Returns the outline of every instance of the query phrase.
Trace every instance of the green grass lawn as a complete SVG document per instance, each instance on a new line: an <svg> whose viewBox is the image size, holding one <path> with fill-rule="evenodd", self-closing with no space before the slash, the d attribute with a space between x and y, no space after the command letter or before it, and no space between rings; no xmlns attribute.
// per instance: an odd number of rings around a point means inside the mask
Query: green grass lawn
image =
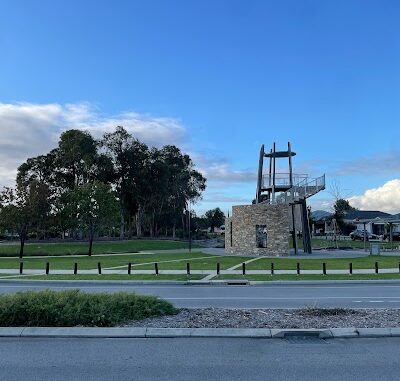
<svg viewBox="0 0 400 381"><path fill-rule="evenodd" d="M121 275L79 275L50 275L30 276L23 276L15 278L8 278L13 279L21 280L25 279L32 280L73 280L77 281L82 280L99 280L97 281L105 280L113 280L117 281L119 280L140 281L144 280L155 281L178 281L197 280L202 279L205 275L171 275L161 274L157 276L149 274ZM6 280L8 275L3 275ZM2 277L0 274L0 278Z"/></svg>
<svg viewBox="0 0 400 381"><path fill-rule="evenodd" d="M188 242L160 240L125 240L123 241L101 241L93 243L93 254L126 253L136 252L146 250L154 250L179 249L188 248ZM88 253L88 242L58 242L56 243L26 243L24 250L24 255L47 255L51 256L60 255L83 255ZM18 243L12 242L14 243L0 243L0 256L18 256L20 247ZM194 248L199 246L193 245Z"/></svg>
<svg viewBox="0 0 400 381"><path fill-rule="evenodd" d="M43 258L29 257L23 257L24 269L44 269L48 261L51 269L73 269L74 263L78 263L78 269L96 269L99 261L103 269L117 267L122 270L126 270L130 261L134 270L153 270L156 261L160 270L185 270L189 261L191 270L215 270L218 262L222 271L246 261L252 258L237 256L215 256L199 252L193 252L167 253L146 254L109 255L94 257L85 256L71 257L47 257ZM400 256L370 256L358 258L299 259L295 258L261 258L246 265L246 270L270 270L273 262L275 270L295 270L298 261L301 269L314 270L322 270L322 263L326 262L327 270L338 269L348 269L350 261L353 265L353 269L372 269L377 261L380 268L398 268L400 261ZM0 269L19 269L20 258L3 257L0 260Z"/></svg>
<svg viewBox="0 0 400 381"><path fill-rule="evenodd" d="M399 266L400 256L367 256L369 257L347 258L308 259L288 258L263 258L254 262L247 264L246 269L251 270L262 270L260 269L270 270L271 264L273 261L275 270L296 270L296 263L299 262L301 269L316 270L322 270L322 265L325 261L328 270L331 269L348 269L350 261L353 265L353 269L361 269L374 268L375 262L378 262L380 268L394 268Z"/></svg>
<svg viewBox="0 0 400 381"><path fill-rule="evenodd" d="M145 270L154 269L154 263L157 262L160 270L174 269L178 270L182 270L186 269L186 263L190 262L191 269L216 269L217 262L219 262L221 270L237 265L250 258L247 257L231 256L217 257L199 252L186 253L181 253L136 254L126 255L112 255L96 257L83 256L75 257L49 257L43 258L27 257L23 258L24 269L45 269L46 262L49 262L50 270L53 269L73 269L75 261L78 265L78 269L96 269L99 261L102 268L107 268L121 266L121 269L127 269L128 263L132 262L132 268L137 270L141 269ZM5 257L0 259L0 268L8 269L10 268L15 269L19 268L20 259L16 258Z"/></svg>
<svg viewBox="0 0 400 381"><path fill-rule="evenodd" d="M313 249L319 249L336 247L341 248L364 249L364 242L360 240L356 240L354 241L350 239L343 240L337 240L336 244L332 239L323 237L313 237L312 240L312 245ZM384 241L380 242L374 241L366 241L366 247L368 251L370 247L370 244L375 243L379 243L382 249L390 249L392 245L388 242ZM299 249L303 249L303 243L302 239L298 239L297 241ZM393 247L399 246L399 242L393 242ZM290 238L290 247L293 248L293 244Z"/></svg>
<svg viewBox="0 0 400 381"><path fill-rule="evenodd" d="M328 280L371 280L388 279L386 280L395 279L400 280L400 274L370 274L346 275L336 274L338 275L298 275L300 276L294 275L246 275L245 276L241 275L221 275L212 279L215 280L237 280L260 281L301 281Z"/></svg>

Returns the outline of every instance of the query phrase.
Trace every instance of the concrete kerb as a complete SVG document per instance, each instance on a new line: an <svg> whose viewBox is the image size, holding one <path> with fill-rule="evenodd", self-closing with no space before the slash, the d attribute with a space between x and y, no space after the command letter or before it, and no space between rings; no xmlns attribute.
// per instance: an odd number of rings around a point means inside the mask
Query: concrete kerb
<svg viewBox="0 0 400 381"><path fill-rule="evenodd" d="M354 328L300 329L234 328L157 328L135 327L109 327L105 328L97 327L0 327L0 337L53 338L182 338L186 337L209 338L247 338L270 339L282 339L290 337L317 337L321 339L350 338L400 337L400 328Z"/></svg>

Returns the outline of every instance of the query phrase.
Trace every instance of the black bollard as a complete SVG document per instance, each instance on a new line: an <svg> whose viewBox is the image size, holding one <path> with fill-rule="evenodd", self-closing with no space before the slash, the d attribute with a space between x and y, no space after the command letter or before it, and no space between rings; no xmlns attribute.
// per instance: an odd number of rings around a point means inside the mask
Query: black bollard
<svg viewBox="0 0 400 381"><path fill-rule="evenodd" d="M352 263L349 263L349 273L351 276L353 272L353 268Z"/></svg>
<svg viewBox="0 0 400 381"><path fill-rule="evenodd" d="M326 275L326 263L323 263L323 275Z"/></svg>
<svg viewBox="0 0 400 381"><path fill-rule="evenodd" d="M130 261L128 264L128 275L131 275L131 271L132 265Z"/></svg>
<svg viewBox="0 0 400 381"><path fill-rule="evenodd" d="M378 262L375 262L375 274L378 274L379 273L379 269Z"/></svg>
<svg viewBox="0 0 400 381"><path fill-rule="evenodd" d="M98 274L101 275L101 264L99 261L97 265L98 269Z"/></svg>
<svg viewBox="0 0 400 381"><path fill-rule="evenodd" d="M246 273L246 264L244 263L242 263L242 274L245 275Z"/></svg>
<svg viewBox="0 0 400 381"><path fill-rule="evenodd" d="M74 275L77 275L78 265L77 263L74 263Z"/></svg>
<svg viewBox="0 0 400 381"><path fill-rule="evenodd" d="M49 273L49 262L46 262L46 275L50 274Z"/></svg>
<svg viewBox="0 0 400 381"><path fill-rule="evenodd" d="M217 275L221 274L220 273L220 263L217 263Z"/></svg>
<svg viewBox="0 0 400 381"><path fill-rule="evenodd" d="M190 263L187 263L186 266L187 275L190 275Z"/></svg>
<svg viewBox="0 0 400 381"><path fill-rule="evenodd" d="M270 265L271 271L271 275L274 275L274 263L271 262L271 267Z"/></svg>
<svg viewBox="0 0 400 381"><path fill-rule="evenodd" d="M155 267L155 275L159 275L158 263L154 263Z"/></svg>
<svg viewBox="0 0 400 381"><path fill-rule="evenodd" d="M20 262L19 269L19 274L21 274L22 276L23 272L23 262Z"/></svg>
<svg viewBox="0 0 400 381"><path fill-rule="evenodd" d="M296 269L297 273L297 275L300 275L300 263L297 263Z"/></svg>

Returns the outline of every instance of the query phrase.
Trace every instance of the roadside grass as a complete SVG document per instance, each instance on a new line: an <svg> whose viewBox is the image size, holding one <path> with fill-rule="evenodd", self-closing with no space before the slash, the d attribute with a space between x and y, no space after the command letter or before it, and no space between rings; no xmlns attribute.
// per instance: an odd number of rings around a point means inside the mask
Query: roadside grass
<svg viewBox="0 0 400 381"><path fill-rule="evenodd" d="M40 269L44 271L47 262L49 262L50 270L70 270L74 269L74 263L78 263L78 270L98 269L96 264L100 261L102 269L113 268L126 272L130 261L133 270L153 270L156 261L160 270L186 270L186 264L190 263L190 270L215 270L219 262L221 271L237 265L239 266L244 262L253 258L238 256L216 256L199 252L183 252L179 253L173 253L110 255L95 257L84 256L72 257L47 257L41 258L33 257L26 257L22 259L24 269ZM322 270L323 263L326 263L327 270L340 269L345 270L349 268L349 263L353 263L353 269L373 269L377 261L380 268L398 268L400 261L400 256L365 256L367 257L313 259L292 257L288 258L260 258L245 265L247 270L270 270L272 262L275 270L295 270L298 262L302 270ZM0 269L18 269L20 262L19 258L0 257Z"/></svg>
<svg viewBox="0 0 400 381"><path fill-rule="evenodd" d="M91 326L108 327L134 320L138 320L153 316L171 315L177 312L170 302L151 296L144 296L126 292L112 293L88 293L77 290L59 291L44 290L46 291L27 291L14 294L0 295L0 326L44 326L49 327L68 326Z"/></svg>
<svg viewBox="0 0 400 381"><path fill-rule="evenodd" d="M26 275L20 276L0 275L0 280L70 280L77 281L84 280L107 281L118 281L120 280L129 281L178 281L199 280L205 277L204 275L196 274L187 275L183 274L172 275L164 274L155 275L151 274L133 274L129 275L125 274L114 274L90 275L86 274L78 275L55 275L50 274L48 275Z"/></svg>
<svg viewBox="0 0 400 381"><path fill-rule="evenodd" d="M400 274L358 274L348 275L344 274L322 275L315 274L305 275L291 275L287 274L279 275L273 275L273 276L265 274L247 275L224 275L222 274L211 279L214 280L238 280L261 281L297 281L330 280L374 280L385 279L389 280L391 279L400 280Z"/></svg>
<svg viewBox="0 0 400 381"><path fill-rule="evenodd" d="M373 269L377 261L380 268L398 268L400 261L400 256L365 256L367 257L343 258L309 259L305 258L298 258L294 257L288 258L262 258L246 265L246 269L251 270L269 270L271 267L271 263L274 263L275 270L296 270L297 263L300 263L300 268L310 270L322 270L323 263L326 263L327 270L332 269L349 269L349 263L353 263L353 269Z"/></svg>
<svg viewBox="0 0 400 381"><path fill-rule="evenodd" d="M141 251L184 249L189 247L187 242L163 240L141 240L107 241L98 241L93 243L93 254L129 253ZM88 242L59 242L55 243L25 243L24 255L47 255L51 256L62 255L84 255L88 253ZM19 242L11 243L0 243L0 256L19 256ZM200 247L194 244L193 248Z"/></svg>
<svg viewBox="0 0 400 381"><path fill-rule="evenodd" d="M81 256L77 257L47 257L43 258L27 257L23 258L24 269L45 269L46 262L49 262L50 269L73 269L74 263L78 263L78 269L96 269L99 261L101 264L102 268L108 268L117 267L122 270L127 269L129 261L132 263L132 268L136 270L142 269L145 270L154 269L154 263L157 262L160 270L174 269L178 270L182 270L186 269L186 263L190 262L191 269L215 269L219 262L222 269L226 269L249 259L248 257L228 256L215 256L199 252L185 253L180 253L135 254L129 255L110 255L98 257ZM6 257L0 259L0 269L19 269L20 258L12 258Z"/></svg>
<svg viewBox="0 0 400 381"><path fill-rule="evenodd" d="M363 249L364 247L364 242L360 240L356 240L354 241L350 239L342 240L344 239L338 240L337 239L336 243L331 239L326 237L322 238L317 238L313 237L312 240L312 248L317 249L336 247L344 248ZM386 241L367 241L366 244L367 249L369 250L370 244L374 243L378 243L382 246L380 247L389 249L391 245ZM298 244L299 248L303 248L303 244L302 239L298 239ZM399 242L393 242L393 246L398 246ZM291 239L290 241L291 248L293 247Z"/></svg>

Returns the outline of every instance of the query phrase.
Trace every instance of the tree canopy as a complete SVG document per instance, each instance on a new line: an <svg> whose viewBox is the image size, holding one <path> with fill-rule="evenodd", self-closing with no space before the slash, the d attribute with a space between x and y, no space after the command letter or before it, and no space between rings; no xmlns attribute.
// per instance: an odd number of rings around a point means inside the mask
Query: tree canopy
<svg viewBox="0 0 400 381"><path fill-rule="evenodd" d="M155 237L161 230L175 236L177 227L184 230L186 226L183 216L189 205L197 201L206 187L206 180L202 174L196 170L193 162L189 155L182 153L178 146L168 145L160 148L150 147L129 134L123 127L119 126L112 132L105 133L101 139L97 140L88 132L74 129L68 130L62 133L57 147L47 153L28 159L18 167L15 188L5 188L1 194L0 210L3 229L19 234L21 241L21 256L25 240L31 236L39 238L66 237L86 237L91 244L95 235L118 236L122 239L136 234L140 238L144 233Z"/></svg>

